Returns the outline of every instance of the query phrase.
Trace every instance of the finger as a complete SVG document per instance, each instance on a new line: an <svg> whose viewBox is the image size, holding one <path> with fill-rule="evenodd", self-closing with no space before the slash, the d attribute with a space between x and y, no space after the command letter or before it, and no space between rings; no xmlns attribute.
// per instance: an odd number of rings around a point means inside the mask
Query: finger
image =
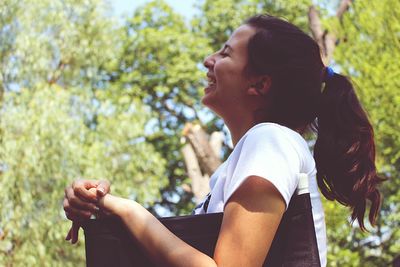
<svg viewBox="0 0 400 267"><path fill-rule="evenodd" d="M82 186L87 189L93 188L98 186L100 181L96 180L78 179L72 183L72 186L73 188L77 186Z"/></svg>
<svg viewBox="0 0 400 267"><path fill-rule="evenodd" d="M69 239L70 241L71 235L71 228L68 232L66 238L64 239L68 241Z"/></svg>
<svg viewBox="0 0 400 267"><path fill-rule="evenodd" d="M69 198L65 198L68 200L69 205L73 207L74 208L82 210L89 211L93 212L98 211L98 207L93 203L87 202L88 201L83 201L74 195L73 196L69 196ZM73 192L71 189L71 194L73 194Z"/></svg>
<svg viewBox="0 0 400 267"><path fill-rule="evenodd" d="M99 183L98 181L84 180L77 180L72 184L72 188L75 195L81 199L84 200L92 202L96 202L97 200L97 195L93 192L87 189L94 188L96 188Z"/></svg>
<svg viewBox="0 0 400 267"><path fill-rule="evenodd" d="M68 197L68 193L72 190L72 187L71 186L67 186L64 191L65 195L65 197Z"/></svg>
<svg viewBox="0 0 400 267"><path fill-rule="evenodd" d="M79 216L74 215L69 213L66 213L67 218L73 222L76 222L81 223L88 220L88 218L87 217L83 218Z"/></svg>
<svg viewBox="0 0 400 267"><path fill-rule="evenodd" d="M98 186L100 182L99 180L82 180L84 183L85 188L87 189L94 188Z"/></svg>
<svg viewBox="0 0 400 267"><path fill-rule="evenodd" d="M85 203L87 202L81 200L77 197L75 195L72 189L70 187L70 192L68 192L66 197L65 197L63 201L63 205L65 212L76 213L80 214L83 212L91 212L91 213L98 210L98 208L95 204L91 203ZM80 212L76 212L76 210L82 211Z"/></svg>
<svg viewBox="0 0 400 267"><path fill-rule="evenodd" d="M71 243L73 244L77 243L78 239L79 232L80 226L80 224L76 222L73 222L71 229Z"/></svg>
<svg viewBox="0 0 400 267"><path fill-rule="evenodd" d="M66 237L65 240L67 240L67 241L71 239L72 225L68 232Z"/></svg>
<svg viewBox="0 0 400 267"><path fill-rule="evenodd" d="M78 219L78 220L82 220L89 219L92 214L92 212L84 210L77 209L71 206L66 198L64 198L63 205L64 210L68 219L75 221Z"/></svg>
<svg viewBox="0 0 400 267"><path fill-rule="evenodd" d="M97 193L98 193L100 197L102 197L108 193L110 192L110 183L106 180L101 180L100 182L99 180L99 185L97 187Z"/></svg>

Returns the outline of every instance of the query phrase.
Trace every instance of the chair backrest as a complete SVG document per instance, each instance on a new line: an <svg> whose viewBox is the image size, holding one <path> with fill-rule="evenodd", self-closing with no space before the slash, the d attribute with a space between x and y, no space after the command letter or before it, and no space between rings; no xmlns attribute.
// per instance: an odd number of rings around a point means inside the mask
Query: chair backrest
<svg viewBox="0 0 400 267"><path fill-rule="evenodd" d="M310 197L308 190L308 175L301 175L297 193L292 198L288 208L283 217L263 266L277 266L316 267L320 266L319 256L312 213ZM132 238L121 222L115 218L106 218L98 220L89 220L83 224L86 243L86 262L88 267L96 266L143 267L149 267L154 266L146 254ZM161 222L173 233L192 246L212 257L219 234L223 213L160 218Z"/></svg>

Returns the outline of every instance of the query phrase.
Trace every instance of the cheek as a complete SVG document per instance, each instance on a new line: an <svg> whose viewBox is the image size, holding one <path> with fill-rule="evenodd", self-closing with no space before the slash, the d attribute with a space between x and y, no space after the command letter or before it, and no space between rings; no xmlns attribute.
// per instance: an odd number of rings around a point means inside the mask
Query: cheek
<svg viewBox="0 0 400 267"><path fill-rule="evenodd" d="M243 88L244 85L245 87L245 81L242 70L238 65L231 62L226 61L224 62L220 62L216 64L214 69L217 80L217 84L220 86L227 87L231 90Z"/></svg>
<svg viewBox="0 0 400 267"><path fill-rule="evenodd" d="M214 69L217 80L217 82L222 82L224 83L229 82L229 77L233 78L232 77L232 74L234 74L234 72L230 63L226 60L222 60L215 64L215 65Z"/></svg>

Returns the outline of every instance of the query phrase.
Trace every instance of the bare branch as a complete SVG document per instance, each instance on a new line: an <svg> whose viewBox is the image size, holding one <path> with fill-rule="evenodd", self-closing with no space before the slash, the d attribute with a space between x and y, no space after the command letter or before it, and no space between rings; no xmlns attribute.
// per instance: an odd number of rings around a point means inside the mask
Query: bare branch
<svg viewBox="0 0 400 267"><path fill-rule="evenodd" d="M217 155L216 156L208 141L207 133L198 125L193 125L189 123L184 126L183 134L188 140L192 146L195 152L201 168L203 172L211 176L221 163L221 161Z"/></svg>
<svg viewBox="0 0 400 267"><path fill-rule="evenodd" d="M321 47L323 47L322 43L321 43L324 32L322 29L322 28L318 12L315 7L314 5L311 5L309 9L308 16L309 22L309 26L314 39L314 41L315 39L320 46Z"/></svg>
<svg viewBox="0 0 400 267"><path fill-rule="evenodd" d="M209 177L217 168L221 163L221 162L218 156L221 150L223 139L223 134L220 132L216 132L212 133L210 139L204 130L202 129L200 125L195 125L188 123L184 126L183 135L189 143L183 146L182 150L187 170L188 175L191 179L191 191L194 195L197 203L203 200L206 195L209 191ZM187 191L190 188L186 188Z"/></svg>
<svg viewBox="0 0 400 267"><path fill-rule="evenodd" d="M191 179L191 190L195 198L197 204L201 202L210 190L209 185L209 176L203 176L195 153L190 143L183 146L182 151L184 157L185 163L189 178Z"/></svg>
<svg viewBox="0 0 400 267"><path fill-rule="evenodd" d="M224 137L223 133L218 131L214 132L213 132L210 137L209 143L215 155L219 157L219 156L221 152L222 145Z"/></svg>
<svg viewBox="0 0 400 267"><path fill-rule="evenodd" d="M324 54L323 63L324 61L325 65L329 65L329 61L330 62L332 57L333 57L334 50L336 46L336 40L337 40L336 36L332 33L326 32L323 39L324 47Z"/></svg>
<svg viewBox="0 0 400 267"><path fill-rule="evenodd" d="M344 13L348 10L350 5L351 5L352 1L353 0L342 0L338 8L336 15L339 19L341 19Z"/></svg>
<svg viewBox="0 0 400 267"><path fill-rule="evenodd" d="M322 27L318 12L314 5L311 5L308 12L309 24L310 29L314 38L320 47L321 51L321 56L323 61L325 65L328 65L333 55L337 40L337 38L334 33L322 29ZM349 7L353 0L342 0L338 8L336 15L340 20L346 10L347 11Z"/></svg>

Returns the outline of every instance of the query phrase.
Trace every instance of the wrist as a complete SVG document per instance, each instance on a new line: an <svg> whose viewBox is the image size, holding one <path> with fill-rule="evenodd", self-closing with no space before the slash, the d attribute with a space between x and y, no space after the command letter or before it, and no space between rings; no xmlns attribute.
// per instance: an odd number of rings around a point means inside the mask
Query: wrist
<svg viewBox="0 0 400 267"><path fill-rule="evenodd" d="M132 216L134 210L135 202L132 200L126 199L122 199L122 200L117 210L117 212L116 214L119 218L124 219L129 217Z"/></svg>
<svg viewBox="0 0 400 267"><path fill-rule="evenodd" d="M114 215L121 218L126 217L132 210L134 205L134 201L114 196L110 194L106 194L105 196L100 199L98 203L101 209Z"/></svg>

